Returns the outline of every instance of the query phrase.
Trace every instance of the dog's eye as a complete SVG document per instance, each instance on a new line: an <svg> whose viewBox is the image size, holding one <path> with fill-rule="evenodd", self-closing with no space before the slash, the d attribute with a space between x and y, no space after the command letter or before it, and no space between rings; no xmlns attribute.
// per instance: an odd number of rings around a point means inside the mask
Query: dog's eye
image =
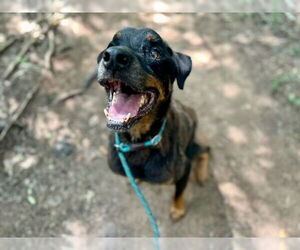
<svg viewBox="0 0 300 250"><path fill-rule="evenodd" d="M154 59L160 59L161 56L160 55L159 51L157 49L153 49L150 53L150 56Z"/></svg>

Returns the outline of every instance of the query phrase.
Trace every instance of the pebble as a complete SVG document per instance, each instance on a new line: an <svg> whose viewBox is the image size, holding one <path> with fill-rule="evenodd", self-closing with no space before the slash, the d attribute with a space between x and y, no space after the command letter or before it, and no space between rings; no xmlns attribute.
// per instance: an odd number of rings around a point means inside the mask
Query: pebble
<svg viewBox="0 0 300 250"><path fill-rule="evenodd" d="M107 148L105 146L101 145L99 148L100 153L105 156L108 154Z"/></svg>
<svg viewBox="0 0 300 250"><path fill-rule="evenodd" d="M14 167L21 162L24 158L22 154L15 154L10 157L6 158L5 158L3 162L4 166L4 171L9 175L7 176L12 176L14 171Z"/></svg>
<svg viewBox="0 0 300 250"><path fill-rule="evenodd" d="M1 33L0 34L0 43L5 43L6 42L6 38L5 34Z"/></svg>
<svg viewBox="0 0 300 250"><path fill-rule="evenodd" d="M24 169L27 169L33 167L37 165L39 161L39 158L35 155L29 155L25 160L20 163L20 167Z"/></svg>
<svg viewBox="0 0 300 250"><path fill-rule="evenodd" d="M66 157L70 155L75 152L76 146L68 142L64 141L60 141L55 144L53 151L56 157Z"/></svg>
<svg viewBox="0 0 300 250"><path fill-rule="evenodd" d="M91 202L95 195L94 191L90 190L88 190L85 196L85 198L87 202Z"/></svg>

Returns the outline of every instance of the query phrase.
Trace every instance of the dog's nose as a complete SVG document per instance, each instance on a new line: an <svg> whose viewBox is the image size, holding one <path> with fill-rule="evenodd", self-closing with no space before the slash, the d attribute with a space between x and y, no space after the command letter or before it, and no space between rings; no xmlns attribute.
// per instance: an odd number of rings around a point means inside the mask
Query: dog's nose
<svg viewBox="0 0 300 250"><path fill-rule="evenodd" d="M131 61L132 57L128 52L120 48L115 48L111 47L106 50L103 55L103 60L104 66L108 69L113 69L117 70L124 69L128 67Z"/></svg>

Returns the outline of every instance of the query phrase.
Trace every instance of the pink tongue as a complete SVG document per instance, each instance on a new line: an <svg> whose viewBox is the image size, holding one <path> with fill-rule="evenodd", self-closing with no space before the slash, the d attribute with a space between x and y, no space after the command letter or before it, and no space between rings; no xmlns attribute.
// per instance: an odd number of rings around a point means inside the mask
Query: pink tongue
<svg viewBox="0 0 300 250"><path fill-rule="evenodd" d="M122 93L116 94L114 102L115 103L110 106L109 111L109 116L115 120L121 121L129 114L127 113L131 113L130 117L133 117L137 115L139 109L140 103L142 96L142 94L133 94L129 95Z"/></svg>

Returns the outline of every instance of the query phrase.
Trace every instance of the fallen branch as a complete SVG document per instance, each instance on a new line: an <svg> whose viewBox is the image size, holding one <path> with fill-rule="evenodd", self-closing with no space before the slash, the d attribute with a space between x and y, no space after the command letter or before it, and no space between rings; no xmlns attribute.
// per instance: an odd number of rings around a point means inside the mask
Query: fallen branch
<svg viewBox="0 0 300 250"><path fill-rule="evenodd" d="M52 71L53 67L52 66L52 58L54 54L55 50L55 34L54 30L50 30L48 34L49 46L48 50L45 55L45 66L48 70Z"/></svg>
<svg viewBox="0 0 300 250"><path fill-rule="evenodd" d="M1 55L8 49L18 40L20 39L16 37L15 37L11 39L0 49L0 55Z"/></svg>
<svg viewBox="0 0 300 250"><path fill-rule="evenodd" d="M19 64L20 64L21 60L13 60L8 66L4 72L3 75L2 79L5 80L12 74ZM35 43L36 39L37 38L30 38L24 45L20 51L17 56L17 59L23 58L26 54L32 45Z"/></svg>
<svg viewBox="0 0 300 250"><path fill-rule="evenodd" d="M84 90L82 89L76 89L66 92L62 93L53 101L52 105L55 105L61 102L63 102L67 100L76 96L82 95L84 92Z"/></svg>
<svg viewBox="0 0 300 250"><path fill-rule="evenodd" d="M40 85L38 84L32 88L32 89L26 96L24 100L15 112L11 117L10 119L3 129L0 134L0 143L1 143L7 134L10 129L16 122L22 114L27 106L30 102L38 90Z"/></svg>
<svg viewBox="0 0 300 250"><path fill-rule="evenodd" d="M4 72L2 78L2 80L5 80L9 78L9 77L14 71L22 61L21 59L25 56L31 47L32 46L40 39L40 37L46 36L48 32L54 28L58 26L57 22L54 22L50 20L51 21L48 21L47 25L40 33L40 34L34 37L29 38L29 40L27 40L20 51L17 56L17 60L12 61L8 66Z"/></svg>

